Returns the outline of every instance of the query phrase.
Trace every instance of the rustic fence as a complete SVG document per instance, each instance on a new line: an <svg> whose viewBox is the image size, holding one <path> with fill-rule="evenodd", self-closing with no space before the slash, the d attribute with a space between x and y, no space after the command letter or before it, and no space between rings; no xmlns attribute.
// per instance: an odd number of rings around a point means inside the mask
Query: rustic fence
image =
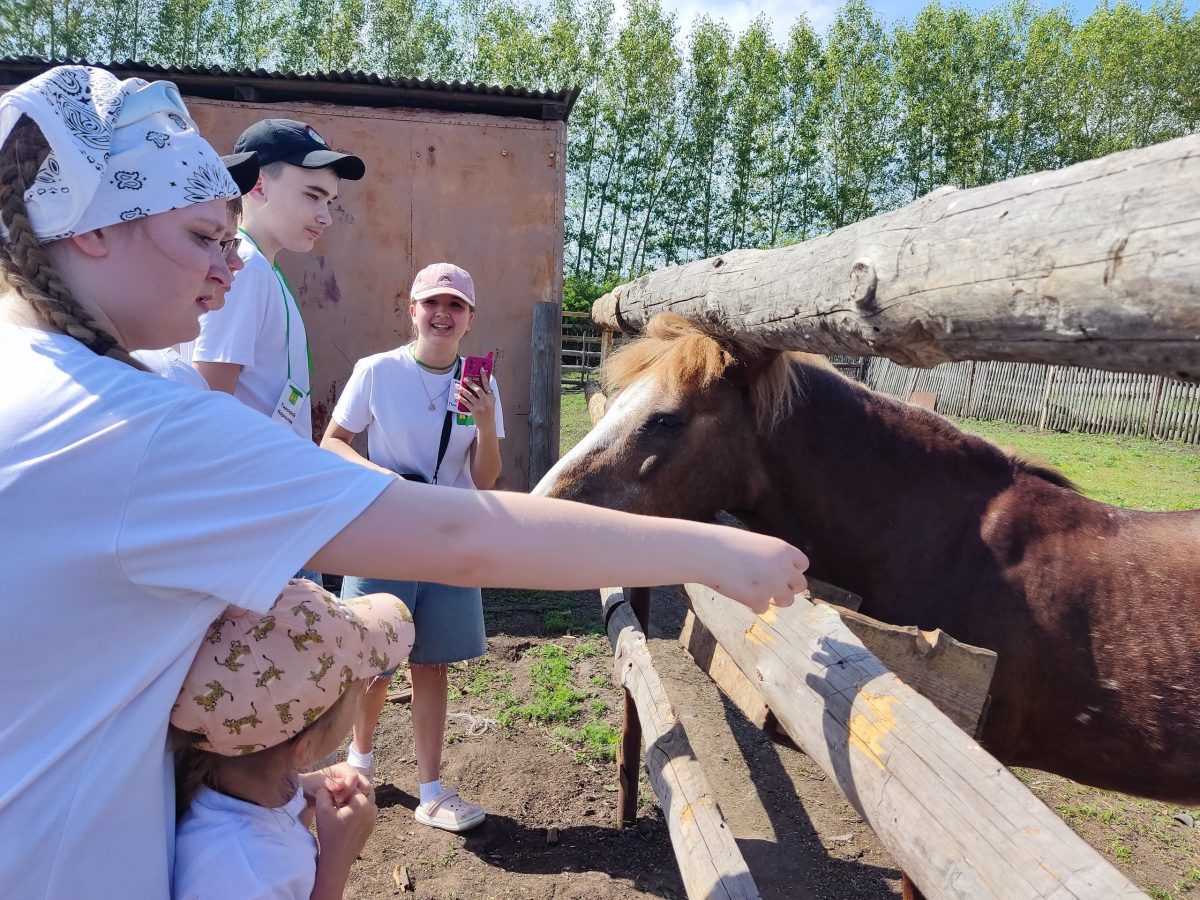
<svg viewBox="0 0 1200 900"><path fill-rule="evenodd" d="M936 411L945 415L1003 421L1057 431L1140 435L1195 444L1200 443L1200 386L1157 375L1121 373L1082 368L1008 362L947 362L928 369L909 369L882 357L869 358L863 382L879 392L906 399L919 392L929 395Z"/></svg>
<svg viewBox="0 0 1200 900"><path fill-rule="evenodd" d="M591 321L589 312L562 311L562 329L561 370L564 380L570 375L576 376L581 385L601 364L603 337L602 333Z"/></svg>

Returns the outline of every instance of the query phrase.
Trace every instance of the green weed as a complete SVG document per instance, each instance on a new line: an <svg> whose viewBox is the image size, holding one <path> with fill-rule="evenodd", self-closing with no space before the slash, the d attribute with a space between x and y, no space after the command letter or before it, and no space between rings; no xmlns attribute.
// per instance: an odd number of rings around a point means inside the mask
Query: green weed
<svg viewBox="0 0 1200 900"><path fill-rule="evenodd" d="M572 743L582 745L582 750L575 753L577 761L591 760L598 762L610 762L615 760L616 745L620 737L619 731L606 723L598 722L590 722L579 728L559 727L554 730L555 736Z"/></svg>

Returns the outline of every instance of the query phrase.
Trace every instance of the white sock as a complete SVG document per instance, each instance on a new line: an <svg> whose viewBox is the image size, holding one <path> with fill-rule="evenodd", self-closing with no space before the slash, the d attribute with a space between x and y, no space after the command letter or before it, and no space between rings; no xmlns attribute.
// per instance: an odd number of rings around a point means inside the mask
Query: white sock
<svg viewBox="0 0 1200 900"><path fill-rule="evenodd" d="M440 779L427 783L419 783L420 804L425 805L437 797L443 790Z"/></svg>
<svg viewBox="0 0 1200 900"><path fill-rule="evenodd" d="M347 752L347 762L351 767L362 770L369 771L373 769L375 761L373 750L366 753L359 753L351 742Z"/></svg>

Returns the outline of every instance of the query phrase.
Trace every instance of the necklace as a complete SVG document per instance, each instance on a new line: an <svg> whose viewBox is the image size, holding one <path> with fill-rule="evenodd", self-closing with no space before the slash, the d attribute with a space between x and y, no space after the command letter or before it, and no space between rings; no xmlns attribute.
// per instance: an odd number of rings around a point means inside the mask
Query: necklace
<svg viewBox="0 0 1200 900"><path fill-rule="evenodd" d="M415 356L415 351L412 355L415 362L422 368L436 374L444 374L454 367L457 360L445 366L435 366L425 363Z"/></svg>
<svg viewBox="0 0 1200 900"><path fill-rule="evenodd" d="M448 393L453 380L447 382L446 387L434 394L430 393L428 385L424 376L426 367L413 353L413 358L418 364L418 373L424 391L427 397L429 411L436 411L438 402L441 401L445 404L448 404ZM452 362L451 366L447 367L445 372L439 374L449 374L450 370L454 365Z"/></svg>

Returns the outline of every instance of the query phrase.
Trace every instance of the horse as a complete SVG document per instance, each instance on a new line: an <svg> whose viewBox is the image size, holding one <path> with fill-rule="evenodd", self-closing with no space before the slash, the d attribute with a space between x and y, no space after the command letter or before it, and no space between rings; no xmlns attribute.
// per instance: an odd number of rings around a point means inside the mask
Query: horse
<svg viewBox="0 0 1200 900"><path fill-rule="evenodd" d="M668 312L649 321L645 335L611 356L602 374L611 402L595 428L548 472L533 492L638 513L709 521L723 510L754 530L784 538L810 556L810 574L862 596L861 612L883 621L943 631L998 654L989 707L979 743L1006 765L1038 768L1093 786L1180 804L1200 803L1200 510L1145 513L1087 499L1061 474L964 432L936 413L879 394L839 374L820 356L758 348Z"/></svg>

